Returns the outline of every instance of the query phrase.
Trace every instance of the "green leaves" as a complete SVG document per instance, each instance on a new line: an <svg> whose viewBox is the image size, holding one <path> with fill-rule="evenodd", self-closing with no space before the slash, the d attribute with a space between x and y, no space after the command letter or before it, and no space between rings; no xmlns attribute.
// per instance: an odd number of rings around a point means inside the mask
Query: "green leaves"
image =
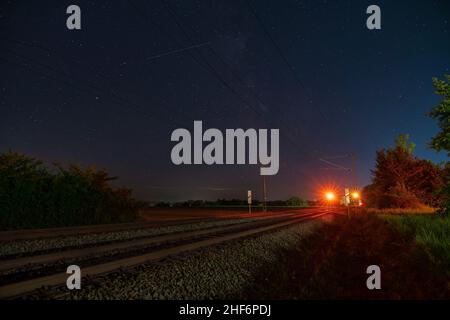
<svg viewBox="0 0 450 320"><path fill-rule="evenodd" d="M416 146L417 145L413 142L411 142L409 141L410 135L408 134L401 134L396 138L395 143L396 148L398 148L410 154L412 154Z"/></svg>
<svg viewBox="0 0 450 320"><path fill-rule="evenodd" d="M437 78L431 79L436 90L435 93L443 97L439 103L429 114L429 116L437 120L440 130L432 139L430 143L431 148L437 151L446 151L448 156L450 156L450 75L446 74L444 81ZM444 180L445 178L445 186L441 188L438 192L442 199L441 212L450 213L450 180L449 165L447 161L446 166Z"/></svg>
<svg viewBox="0 0 450 320"><path fill-rule="evenodd" d="M440 131L431 139L430 146L437 151L447 151L450 157L450 75L445 75L445 79L441 80L437 78L432 78L433 84L436 90L435 93L443 97L439 103L429 114L429 116L437 120Z"/></svg>

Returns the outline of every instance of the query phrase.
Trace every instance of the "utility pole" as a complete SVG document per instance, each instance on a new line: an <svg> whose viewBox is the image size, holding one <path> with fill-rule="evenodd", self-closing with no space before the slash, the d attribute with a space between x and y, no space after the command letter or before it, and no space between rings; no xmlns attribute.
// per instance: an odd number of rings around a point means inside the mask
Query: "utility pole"
<svg viewBox="0 0 450 320"><path fill-rule="evenodd" d="M352 162L352 170L351 168L352 176L352 189L354 190L358 190L357 183L356 163L356 157L355 153L353 153L351 154Z"/></svg>
<svg viewBox="0 0 450 320"><path fill-rule="evenodd" d="M263 200L263 212L266 212L267 210L267 195L266 180L266 176L264 175L262 175L262 182Z"/></svg>

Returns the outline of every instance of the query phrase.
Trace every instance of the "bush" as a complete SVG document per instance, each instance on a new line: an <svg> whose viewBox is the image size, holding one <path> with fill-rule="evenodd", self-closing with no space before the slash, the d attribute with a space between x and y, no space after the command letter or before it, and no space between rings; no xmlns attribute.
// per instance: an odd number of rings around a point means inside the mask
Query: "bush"
<svg viewBox="0 0 450 320"><path fill-rule="evenodd" d="M92 168L83 169L73 164L67 168L57 165L51 170L43 165L41 161L25 155L9 151L0 155L0 229L16 229L84 225L132 221L136 217L137 203L131 196L131 189L114 189L109 183L112 179L105 170L96 170Z"/></svg>
<svg viewBox="0 0 450 320"><path fill-rule="evenodd" d="M363 198L368 206L378 208L420 208L426 206L439 207L443 200L443 194L439 193L445 183L445 175L444 168L428 160L420 159L412 155L414 144L408 141L409 135L400 135L397 139L394 147L389 149L382 149L377 151L375 168L372 172L373 176L372 183L364 188L363 193Z"/></svg>
<svg viewBox="0 0 450 320"><path fill-rule="evenodd" d="M450 216L450 162L446 162L444 172L444 178L445 182L444 186L436 193L440 196L441 200L441 201L439 205L439 213L441 214Z"/></svg>
<svg viewBox="0 0 450 320"><path fill-rule="evenodd" d="M292 197L285 201L287 206L298 207L306 207L308 206L308 202L307 201L295 196L293 197Z"/></svg>

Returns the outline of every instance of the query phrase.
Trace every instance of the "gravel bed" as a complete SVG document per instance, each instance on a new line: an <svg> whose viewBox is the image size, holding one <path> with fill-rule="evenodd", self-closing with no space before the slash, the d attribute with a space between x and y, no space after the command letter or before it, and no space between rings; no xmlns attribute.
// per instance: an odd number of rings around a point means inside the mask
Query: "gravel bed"
<svg viewBox="0 0 450 320"><path fill-rule="evenodd" d="M294 247L304 237L312 232L323 222L315 220L255 237L237 241L201 250L194 254L188 254L182 258L168 260L163 263L141 266L133 272L123 272L111 274L97 279L93 282L82 285L82 289L73 291L66 295L62 299L192 299L196 300L240 298L241 292L252 283L255 273L259 268L276 260L281 249L288 249Z"/></svg>
<svg viewBox="0 0 450 320"><path fill-rule="evenodd" d="M80 247L123 240L128 240L138 238L160 235L170 233L192 231L213 227L231 225L245 222L249 222L259 220L256 218L248 218L244 219L228 219L179 225L160 227L156 227L126 231L109 232L94 234L84 234L73 236L55 238L49 239L25 240L6 242L0 243L0 258L2 257L25 254L43 251L48 251L65 248Z"/></svg>

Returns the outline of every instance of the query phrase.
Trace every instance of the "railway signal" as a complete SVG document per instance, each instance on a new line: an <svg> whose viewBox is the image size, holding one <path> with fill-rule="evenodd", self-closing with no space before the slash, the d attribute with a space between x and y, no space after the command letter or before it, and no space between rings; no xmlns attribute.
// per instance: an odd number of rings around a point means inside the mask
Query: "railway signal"
<svg viewBox="0 0 450 320"><path fill-rule="evenodd" d="M325 195L326 200L330 202L335 200L335 194L333 192L329 191L330 192L326 192Z"/></svg>

